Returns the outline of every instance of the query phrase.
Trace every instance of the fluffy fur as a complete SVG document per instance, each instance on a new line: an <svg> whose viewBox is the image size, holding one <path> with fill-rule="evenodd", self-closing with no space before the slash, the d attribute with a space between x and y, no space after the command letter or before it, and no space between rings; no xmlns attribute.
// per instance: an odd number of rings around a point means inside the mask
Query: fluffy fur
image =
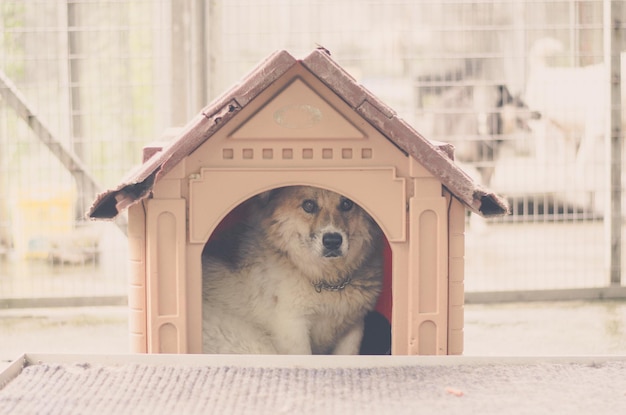
<svg viewBox="0 0 626 415"><path fill-rule="evenodd" d="M357 354L363 334L364 316L374 307L382 285L382 235L380 229L364 210L349 200L331 191L305 186L291 186L265 193L252 200L250 217L224 238L210 242L203 253L203 352L208 353L324 354Z"/></svg>

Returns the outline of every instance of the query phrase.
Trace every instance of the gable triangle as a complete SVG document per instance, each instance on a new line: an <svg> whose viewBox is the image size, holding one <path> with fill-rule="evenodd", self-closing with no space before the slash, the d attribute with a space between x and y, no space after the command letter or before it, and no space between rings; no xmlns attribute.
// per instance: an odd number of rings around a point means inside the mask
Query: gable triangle
<svg viewBox="0 0 626 415"><path fill-rule="evenodd" d="M317 93L301 78L297 77L265 104L229 136L235 139L356 139L365 138L364 134L336 109Z"/></svg>

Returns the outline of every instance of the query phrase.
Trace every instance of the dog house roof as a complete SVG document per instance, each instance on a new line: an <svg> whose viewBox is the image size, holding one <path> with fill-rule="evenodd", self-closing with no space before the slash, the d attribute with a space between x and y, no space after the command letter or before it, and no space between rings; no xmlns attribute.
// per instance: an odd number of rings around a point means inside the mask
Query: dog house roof
<svg viewBox="0 0 626 415"><path fill-rule="evenodd" d="M263 61L242 80L206 107L194 118L187 125L168 146L156 149L150 158L124 178L118 186L97 196L87 215L94 219L112 219L129 206L149 196L153 186L162 177L209 138L263 91L295 65L301 65L321 81L362 117L402 151L412 157L438 179L448 190L471 210L485 217L504 215L509 211L505 200L476 183L452 161L453 146L429 141L404 121L392 110L357 82L322 49L316 49L300 61L285 51L275 52Z"/></svg>

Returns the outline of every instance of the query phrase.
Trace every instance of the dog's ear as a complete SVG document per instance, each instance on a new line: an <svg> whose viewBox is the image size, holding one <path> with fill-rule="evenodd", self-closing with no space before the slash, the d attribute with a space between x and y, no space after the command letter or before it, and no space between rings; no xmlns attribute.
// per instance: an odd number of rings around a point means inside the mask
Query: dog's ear
<svg viewBox="0 0 626 415"><path fill-rule="evenodd" d="M268 204L272 190L270 190L261 193L255 196L256 202L262 206L266 206Z"/></svg>
<svg viewBox="0 0 626 415"><path fill-rule="evenodd" d="M261 193L256 196L255 195L256 202L260 204L262 206L267 206L272 199L281 191L281 188L275 188Z"/></svg>

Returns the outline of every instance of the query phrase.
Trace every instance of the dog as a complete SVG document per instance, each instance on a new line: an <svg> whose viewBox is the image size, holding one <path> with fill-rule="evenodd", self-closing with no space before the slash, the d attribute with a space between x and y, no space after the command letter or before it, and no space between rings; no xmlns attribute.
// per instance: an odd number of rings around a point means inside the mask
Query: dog
<svg viewBox="0 0 626 415"><path fill-rule="evenodd" d="M248 201L248 217L223 236L208 242L202 254L203 292L203 352L239 354L358 354L364 330L364 317L374 308L382 286L383 273L382 232L373 219L359 206L349 199L329 190L307 186L289 186L262 193Z"/></svg>

